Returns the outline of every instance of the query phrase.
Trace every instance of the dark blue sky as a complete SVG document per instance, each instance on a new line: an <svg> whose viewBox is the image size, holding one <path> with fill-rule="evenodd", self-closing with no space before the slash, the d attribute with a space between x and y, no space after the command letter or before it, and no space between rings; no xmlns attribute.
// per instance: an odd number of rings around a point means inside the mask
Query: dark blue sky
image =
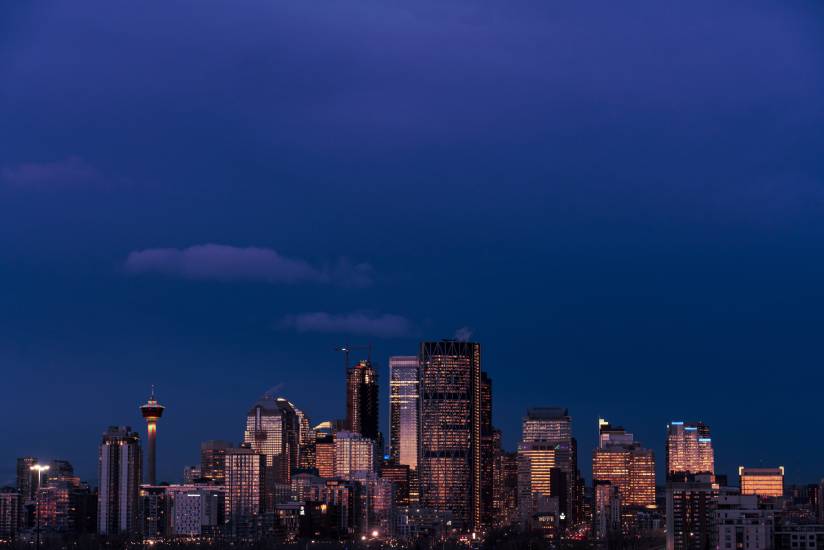
<svg viewBox="0 0 824 550"><path fill-rule="evenodd" d="M528 405L566 405L573 415L583 472L588 476L597 414L628 426L663 459L664 424L670 419L703 420L713 428L719 471L733 474L737 465L784 464L791 482L822 478L820 430L824 309L824 10L819 2L592 2L459 0L379 1L184 0L143 3L100 1L81 2L3 2L0 8L0 368L2 372L0 483L11 482L16 455L69 458L85 478L95 479L98 436L109 423L143 428L137 408L154 382L168 411L159 428L159 477L176 481L184 464L196 462L201 439L240 439L244 414L258 395L275 386L317 421L343 415L343 376L337 344L371 341L385 382L388 355L415 353L419 338L442 339L467 326L484 347L484 366L494 380L494 418L511 449L518 439L520 419Z"/></svg>

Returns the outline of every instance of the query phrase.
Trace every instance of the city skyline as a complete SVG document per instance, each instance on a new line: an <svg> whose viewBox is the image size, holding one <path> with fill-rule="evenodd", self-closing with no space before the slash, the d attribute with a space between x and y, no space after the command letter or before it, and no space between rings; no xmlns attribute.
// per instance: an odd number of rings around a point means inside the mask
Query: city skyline
<svg viewBox="0 0 824 550"><path fill-rule="evenodd" d="M263 394L285 397L313 422L343 418L345 407L340 347L352 344L351 363L371 358L377 370L380 431L390 440L389 357L416 355L420 342L455 337L483 344L483 369L494 383L493 420L507 451L516 450L527 408L561 406L572 415L581 473L588 480L600 417L624 426L655 456L659 485L664 478L666 426L675 420L710 425L715 471L734 479L738 468L785 467L787 485L818 480L824 440L814 437L821 404L804 393L824 385L820 336L824 330L824 70L824 5L820 2L671 3L641 0L637 4L470 0L255 2L239 7L215 0L187 0L138 6L102 0L58 3L2 2L0 13L0 370L3 389L0 484L13 484L17 457L70 460L82 479L95 480L101 434L110 424L132 426L149 454L141 410L153 384L164 412L157 425L157 480L179 480L183 466L198 463L201 441L220 439L239 445L250 408Z"/></svg>

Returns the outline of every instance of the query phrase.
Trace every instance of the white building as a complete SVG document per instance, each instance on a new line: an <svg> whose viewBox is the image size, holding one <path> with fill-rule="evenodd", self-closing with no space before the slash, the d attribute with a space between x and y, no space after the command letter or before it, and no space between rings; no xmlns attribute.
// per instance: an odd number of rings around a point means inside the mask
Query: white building
<svg viewBox="0 0 824 550"><path fill-rule="evenodd" d="M718 532L718 550L768 550L773 548L774 536L774 519L772 510L759 509L757 495L726 494L722 492L719 496L716 520Z"/></svg>

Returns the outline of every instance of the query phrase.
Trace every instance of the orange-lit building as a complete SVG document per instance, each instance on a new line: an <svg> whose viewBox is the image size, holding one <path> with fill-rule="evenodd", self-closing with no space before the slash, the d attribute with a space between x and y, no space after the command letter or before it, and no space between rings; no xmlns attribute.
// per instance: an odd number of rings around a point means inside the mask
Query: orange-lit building
<svg viewBox="0 0 824 550"><path fill-rule="evenodd" d="M784 488L784 467L782 466L775 468L750 468L739 466L740 492L743 495L757 495L763 497L778 497L783 496Z"/></svg>
<svg viewBox="0 0 824 550"><path fill-rule="evenodd" d="M708 473L714 475L714 454L709 427L701 422L686 423L682 421L671 421L666 428L668 432L666 444L667 474L668 479L677 473L684 474L691 474Z"/></svg>
<svg viewBox="0 0 824 550"><path fill-rule="evenodd" d="M634 506L651 507L655 506L655 463L654 454L652 450L642 448L636 444L631 446L624 446L595 449L593 453L593 480L608 481L620 490L622 505L627 506Z"/></svg>

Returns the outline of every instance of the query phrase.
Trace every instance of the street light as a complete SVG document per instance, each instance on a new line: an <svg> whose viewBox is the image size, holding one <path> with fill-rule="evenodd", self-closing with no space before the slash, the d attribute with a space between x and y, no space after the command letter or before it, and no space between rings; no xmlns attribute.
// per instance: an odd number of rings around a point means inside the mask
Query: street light
<svg viewBox="0 0 824 550"><path fill-rule="evenodd" d="M42 472L49 470L49 465L42 466L44 465L35 464L30 467L30 471L37 471L38 478L37 489L35 496L36 535L36 550L39 550L40 546L40 494Z"/></svg>

